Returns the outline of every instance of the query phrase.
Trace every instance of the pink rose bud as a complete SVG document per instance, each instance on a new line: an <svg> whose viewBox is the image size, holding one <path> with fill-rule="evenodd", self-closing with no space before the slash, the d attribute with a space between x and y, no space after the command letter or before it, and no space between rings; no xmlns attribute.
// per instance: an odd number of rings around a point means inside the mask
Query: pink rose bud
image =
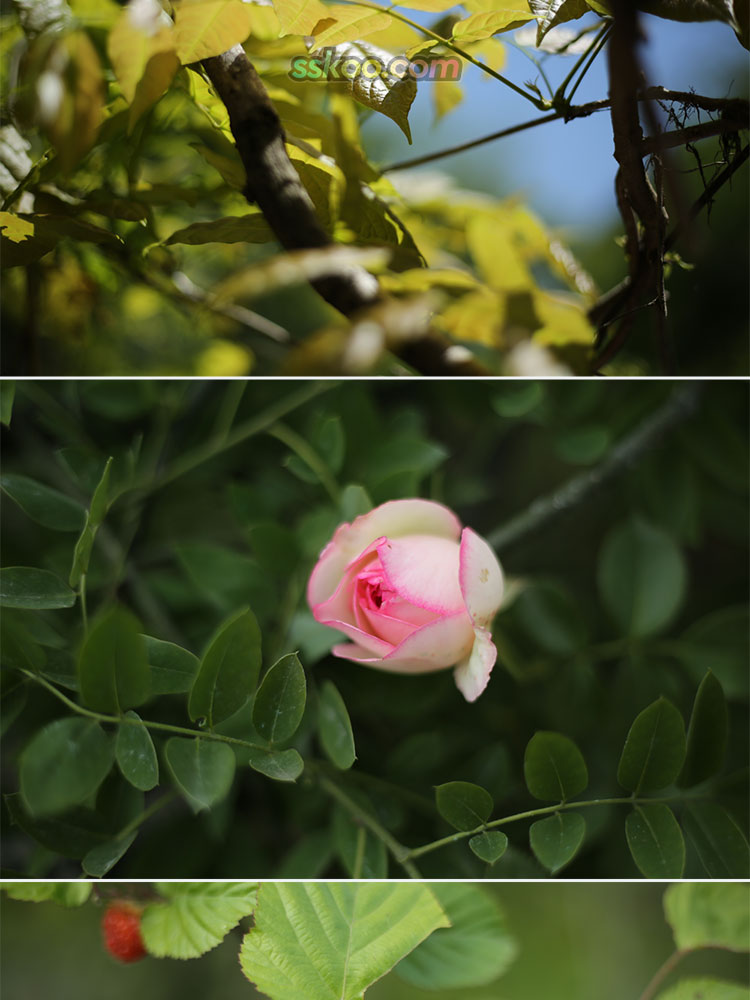
<svg viewBox="0 0 750 1000"><path fill-rule="evenodd" d="M503 572L489 544L468 528L463 529L453 512L438 503L419 499L390 501L338 528L319 558L308 583L307 597L315 619L340 631L353 642L335 646L331 652L342 658L398 673L422 673L455 666L455 682L467 701L473 701L484 691L497 655L489 627L502 601Z"/></svg>

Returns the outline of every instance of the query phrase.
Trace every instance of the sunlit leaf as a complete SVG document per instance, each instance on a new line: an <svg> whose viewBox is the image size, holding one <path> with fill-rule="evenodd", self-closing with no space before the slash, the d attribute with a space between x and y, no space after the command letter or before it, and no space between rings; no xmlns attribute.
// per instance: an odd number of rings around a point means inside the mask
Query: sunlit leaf
<svg viewBox="0 0 750 1000"><path fill-rule="evenodd" d="M175 46L180 62L185 65L218 55L246 40L251 31L252 17L249 5L239 0L180 0L175 9Z"/></svg>

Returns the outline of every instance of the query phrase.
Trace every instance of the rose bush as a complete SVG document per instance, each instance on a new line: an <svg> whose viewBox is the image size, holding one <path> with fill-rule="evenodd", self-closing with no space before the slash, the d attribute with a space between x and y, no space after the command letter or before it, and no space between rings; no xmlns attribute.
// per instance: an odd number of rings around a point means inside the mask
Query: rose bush
<svg viewBox="0 0 750 1000"><path fill-rule="evenodd" d="M380 669L403 673L421 673L455 666L456 685L468 701L474 701L486 687L497 653L488 627L501 604L504 574L490 545L469 528L463 528L449 508L421 498L390 501L338 528L322 553L309 579L307 597L315 619L344 633L352 642L335 646L332 651L337 656Z"/></svg>

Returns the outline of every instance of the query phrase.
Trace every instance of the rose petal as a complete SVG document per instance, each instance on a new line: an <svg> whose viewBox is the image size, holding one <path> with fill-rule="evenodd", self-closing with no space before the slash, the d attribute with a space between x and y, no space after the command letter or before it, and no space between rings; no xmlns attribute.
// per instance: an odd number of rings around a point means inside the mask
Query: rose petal
<svg viewBox="0 0 750 1000"><path fill-rule="evenodd" d="M411 534L426 534L458 540L461 528L459 521L449 509L432 501L417 499L407 499L386 502L368 513L357 517L353 523L340 525L332 539L324 549L308 583L307 597L311 607L329 598L333 593L347 565L378 537L385 536L396 538Z"/></svg>
<svg viewBox="0 0 750 1000"><path fill-rule="evenodd" d="M347 621L354 624L354 593L357 575L365 569L369 563L378 560L377 549L378 543L386 540L382 538L373 542L346 567L334 591L327 599L315 604L310 604L314 617L319 621L334 619L340 621Z"/></svg>
<svg viewBox="0 0 750 1000"><path fill-rule="evenodd" d="M488 625L494 617L502 602L503 586L503 573L495 554L486 541L469 528L464 528L461 538L459 580L464 600L473 622L480 626Z"/></svg>
<svg viewBox="0 0 750 1000"><path fill-rule="evenodd" d="M475 640L469 656L462 662L457 665L455 671L455 681L458 688L469 703L475 701L487 686L492 669L496 660L497 652L490 633L485 629L478 627L475 631Z"/></svg>
<svg viewBox="0 0 750 1000"><path fill-rule="evenodd" d="M463 610L452 615L441 618L416 630L382 660L382 664L377 664L384 669L408 673L427 672L446 668L452 666L462 660L469 654L473 637L473 632L467 612Z"/></svg>
<svg viewBox="0 0 750 1000"><path fill-rule="evenodd" d="M357 627L346 622L332 619L320 622L341 632L346 636L358 643L373 655L379 658L385 656L394 649L393 644L370 634Z"/></svg>
<svg viewBox="0 0 750 1000"><path fill-rule="evenodd" d="M464 608L464 602L459 581L459 546L452 540L419 534L397 539L387 538L378 545L378 552L389 586L411 604L442 614L451 614Z"/></svg>
<svg viewBox="0 0 750 1000"><path fill-rule="evenodd" d="M405 639L418 628L436 619L436 614L429 610L416 608L403 602L395 602L396 605L389 603L388 608L395 610L393 615L371 609L357 608L357 625L377 636L382 638L396 646ZM400 618L396 616L402 608L409 615L405 618Z"/></svg>

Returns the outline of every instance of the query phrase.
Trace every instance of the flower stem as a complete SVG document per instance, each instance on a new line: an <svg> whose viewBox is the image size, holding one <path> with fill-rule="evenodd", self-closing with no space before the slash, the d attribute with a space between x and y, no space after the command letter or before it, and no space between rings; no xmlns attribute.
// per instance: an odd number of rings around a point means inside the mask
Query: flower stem
<svg viewBox="0 0 750 1000"><path fill-rule="evenodd" d="M657 992L667 977L687 953L690 949L676 949L656 972L640 996L638 1000L652 1000L656 996Z"/></svg>

